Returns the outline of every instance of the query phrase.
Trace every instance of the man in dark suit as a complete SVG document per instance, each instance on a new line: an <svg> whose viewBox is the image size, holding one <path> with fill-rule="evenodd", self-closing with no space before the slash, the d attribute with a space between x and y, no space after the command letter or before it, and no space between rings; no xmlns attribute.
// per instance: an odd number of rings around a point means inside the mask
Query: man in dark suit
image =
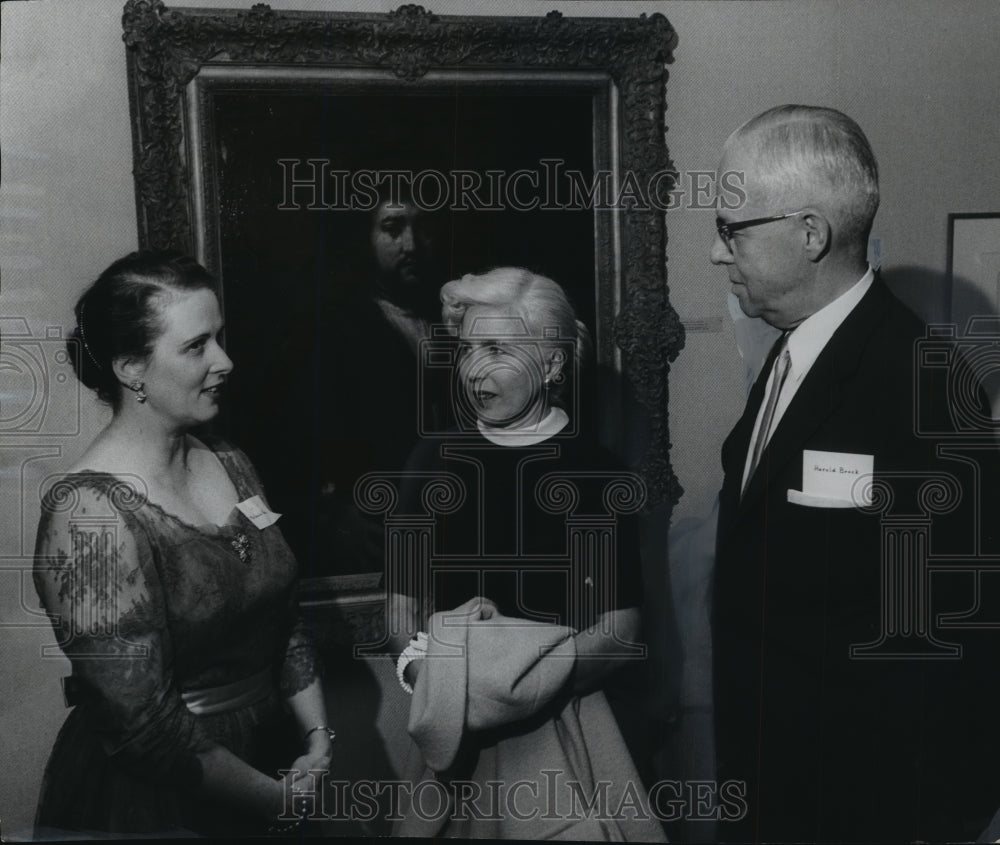
<svg viewBox="0 0 1000 845"><path fill-rule="evenodd" d="M718 778L745 787L746 814L723 814L718 836L727 841L900 841L973 838L1000 804L1000 786L990 764L1000 752L992 717L972 706L996 683L983 670L1000 640L964 641L960 660L953 643L961 631L939 635L934 626L940 612L965 610L973 599L969 573L930 577L920 563L930 553L971 554L978 548L975 472L996 467L995 456L978 453L979 468L938 453L938 445L957 429L948 400L948 367L917 367L915 354L926 337L925 326L888 291L866 261L867 241L879 200L877 166L868 141L853 119L830 109L783 105L752 119L727 139L719 173L743 173L746 200L740 208L719 207L712 262L725 267L743 311L783 330L749 396L745 411L723 446L724 487L721 494L712 607ZM946 508L918 492L930 480L956 500ZM915 580L896 590L905 572ZM919 619L900 616L909 607Z"/></svg>

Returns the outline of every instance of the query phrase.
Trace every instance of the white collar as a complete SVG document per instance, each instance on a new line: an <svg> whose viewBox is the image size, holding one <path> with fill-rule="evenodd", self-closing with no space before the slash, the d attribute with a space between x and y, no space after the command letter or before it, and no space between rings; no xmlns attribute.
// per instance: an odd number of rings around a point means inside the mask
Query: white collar
<svg viewBox="0 0 1000 845"><path fill-rule="evenodd" d="M422 319L412 310L399 305L383 297L375 296L374 300L384 312L394 314L413 319Z"/></svg>
<svg viewBox="0 0 1000 845"><path fill-rule="evenodd" d="M874 273L870 265L865 274L850 288L834 300L807 318L788 335L787 344L791 365L788 379L798 382L806 375L835 332L868 291L874 280Z"/></svg>
<svg viewBox="0 0 1000 845"><path fill-rule="evenodd" d="M568 415L561 408L552 407L547 415L536 424L500 429L485 426L481 421L477 421L478 430L485 438L496 445L518 447L534 445L545 440L561 431L568 423Z"/></svg>

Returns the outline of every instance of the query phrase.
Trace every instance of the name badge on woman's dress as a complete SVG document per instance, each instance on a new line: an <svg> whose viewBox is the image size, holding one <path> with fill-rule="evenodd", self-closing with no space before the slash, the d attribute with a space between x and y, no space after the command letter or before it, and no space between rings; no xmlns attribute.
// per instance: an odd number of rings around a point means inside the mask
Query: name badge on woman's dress
<svg viewBox="0 0 1000 845"><path fill-rule="evenodd" d="M263 529L273 524L279 519L281 515L270 510L258 494L236 504L236 506L258 529Z"/></svg>

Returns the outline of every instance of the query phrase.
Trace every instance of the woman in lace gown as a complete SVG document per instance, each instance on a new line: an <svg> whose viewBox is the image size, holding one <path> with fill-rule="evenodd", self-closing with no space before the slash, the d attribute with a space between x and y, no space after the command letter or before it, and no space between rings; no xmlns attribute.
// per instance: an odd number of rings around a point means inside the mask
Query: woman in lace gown
<svg viewBox="0 0 1000 845"><path fill-rule="evenodd" d="M293 591L296 564L266 503L259 479L245 455L223 442L194 436L191 429L216 417L220 392L233 365L218 342L222 321L212 277L198 263L174 253L146 252L129 255L110 266L76 303L77 327L68 348L78 377L114 409L112 419L72 467L45 495L36 546L35 585L73 672L63 683L69 713L45 769L35 829L41 838L77 832L96 834L226 834L283 829L279 816L292 814L285 795L312 786L309 776L277 780L277 768L326 771L330 760L331 740L313 648L296 613Z"/></svg>

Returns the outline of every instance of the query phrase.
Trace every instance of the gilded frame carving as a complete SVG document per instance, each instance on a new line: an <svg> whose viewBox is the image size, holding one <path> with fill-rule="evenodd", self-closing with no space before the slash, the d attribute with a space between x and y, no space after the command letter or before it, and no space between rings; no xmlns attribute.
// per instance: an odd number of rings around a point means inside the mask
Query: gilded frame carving
<svg viewBox="0 0 1000 845"><path fill-rule="evenodd" d="M127 0L123 18L132 124L137 212L141 245L177 248L198 256L211 270L219 271L217 208L211 202L212 178L203 100L221 79L277 88L289 75L321 81L325 75L358 78L358 85L382 83L417 92L439 80L473 87L520 75L529 81L589 85L605 103L595 144L595 161L607 160L619 182L630 173L641 186L672 167L665 141L666 82L677 34L661 14L629 19L568 18L557 12L534 18L454 17L436 15L417 5L405 5L388 14L277 12L260 3L247 10L170 9L160 0ZM669 300L665 261L666 219L662 209L631 205L606 214L595 211L597 355L618 377L607 405L630 409L615 421L621 446L646 481L649 504L674 504L682 494L670 458L668 370L684 344L684 330ZM343 578L314 579L302 587L305 601L337 603L362 641L378 627L378 580L349 574ZM629 454L641 438L640 454Z"/></svg>

